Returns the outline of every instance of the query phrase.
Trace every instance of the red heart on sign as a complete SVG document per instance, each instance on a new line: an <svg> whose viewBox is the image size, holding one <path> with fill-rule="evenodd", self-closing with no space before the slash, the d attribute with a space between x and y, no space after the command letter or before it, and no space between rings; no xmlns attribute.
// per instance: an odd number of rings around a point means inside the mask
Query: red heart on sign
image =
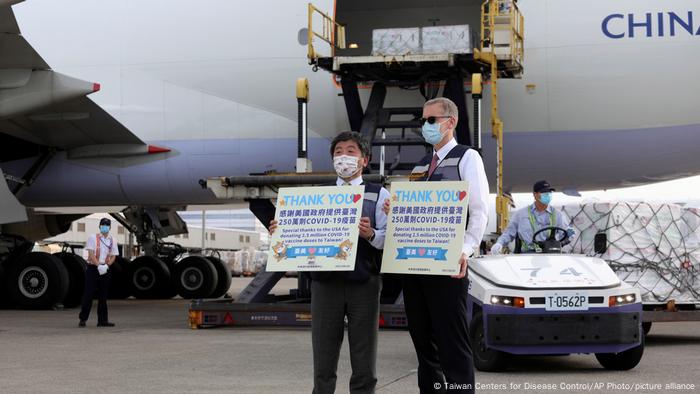
<svg viewBox="0 0 700 394"><path fill-rule="evenodd" d="M362 195L360 194L355 194L353 200L354 204L355 203L361 199L362 197Z"/></svg>
<svg viewBox="0 0 700 394"><path fill-rule="evenodd" d="M308 249L309 253L309 254L313 255L315 253L316 249L317 248L310 248Z"/></svg>
<svg viewBox="0 0 700 394"><path fill-rule="evenodd" d="M466 191L460 191L459 196L459 200L462 201L467 195Z"/></svg>
<svg viewBox="0 0 700 394"><path fill-rule="evenodd" d="M426 249L422 248L421 247L418 251L419 256L424 256L426 252Z"/></svg>

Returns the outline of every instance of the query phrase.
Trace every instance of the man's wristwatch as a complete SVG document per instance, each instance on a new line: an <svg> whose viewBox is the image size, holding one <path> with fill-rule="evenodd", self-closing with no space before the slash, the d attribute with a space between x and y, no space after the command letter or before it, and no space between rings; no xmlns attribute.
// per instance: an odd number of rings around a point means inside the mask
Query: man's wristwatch
<svg viewBox="0 0 700 394"><path fill-rule="evenodd" d="M370 242L371 242L375 239L376 233L373 229L372 235L368 238L369 243Z"/></svg>

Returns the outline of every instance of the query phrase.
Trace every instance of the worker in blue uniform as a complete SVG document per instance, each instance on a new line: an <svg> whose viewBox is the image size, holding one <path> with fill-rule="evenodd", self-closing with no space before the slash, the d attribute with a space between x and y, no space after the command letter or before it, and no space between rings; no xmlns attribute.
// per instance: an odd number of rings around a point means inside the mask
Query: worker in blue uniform
<svg viewBox="0 0 700 394"><path fill-rule="evenodd" d="M509 224L504 232L493 245L491 248L491 254L500 254L504 246L519 238L522 245L521 252L526 253L536 252L538 247L533 241L533 235L542 229L549 227L558 227L567 230L569 240L574 234L574 230L570 228L569 219L558 210L551 206L552 196L552 192L556 190L545 180L537 181L533 186L533 191L534 203L515 212L510 219ZM541 232L537 237L536 241L543 241L550 236L550 232L556 231L554 230Z"/></svg>

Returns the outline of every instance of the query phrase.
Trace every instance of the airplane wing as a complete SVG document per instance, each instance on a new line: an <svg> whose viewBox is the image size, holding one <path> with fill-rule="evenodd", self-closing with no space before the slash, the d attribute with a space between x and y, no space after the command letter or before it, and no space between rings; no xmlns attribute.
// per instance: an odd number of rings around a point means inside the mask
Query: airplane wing
<svg viewBox="0 0 700 394"><path fill-rule="evenodd" d="M148 145L86 96L99 90L99 84L81 80L55 72L22 36L13 11L12 6L25 0L0 0L0 153L0 162L9 161L39 156L23 178L7 175L0 168L0 224L27 221L27 211L18 200L23 191L30 185L51 158L54 150L65 150L69 159L119 157L168 152L169 149ZM5 180L15 183L12 189Z"/></svg>
<svg viewBox="0 0 700 394"><path fill-rule="evenodd" d="M149 146L86 96L99 90L99 84L80 80L53 71L21 34L11 6L25 0L0 0L0 139L5 143L20 140L41 146L68 151L68 158L115 157L164 152L168 149Z"/></svg>

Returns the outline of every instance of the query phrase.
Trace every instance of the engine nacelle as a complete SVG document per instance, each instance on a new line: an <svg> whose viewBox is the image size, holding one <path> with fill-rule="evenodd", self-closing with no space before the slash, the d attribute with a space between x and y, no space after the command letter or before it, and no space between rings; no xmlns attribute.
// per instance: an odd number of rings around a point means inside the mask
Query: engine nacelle
<svg viewBox="0 0 700 394"><path fill-rule="evenodd" d="M30 241L37 241L52 237L67 232L70 228L72 222L85 216L86 215L63 215L49 214L43 215L34 213L29 210L27 212L28 221L24 222L12 223L2 225L2 233L11 234L21 236Z"/></svg>

